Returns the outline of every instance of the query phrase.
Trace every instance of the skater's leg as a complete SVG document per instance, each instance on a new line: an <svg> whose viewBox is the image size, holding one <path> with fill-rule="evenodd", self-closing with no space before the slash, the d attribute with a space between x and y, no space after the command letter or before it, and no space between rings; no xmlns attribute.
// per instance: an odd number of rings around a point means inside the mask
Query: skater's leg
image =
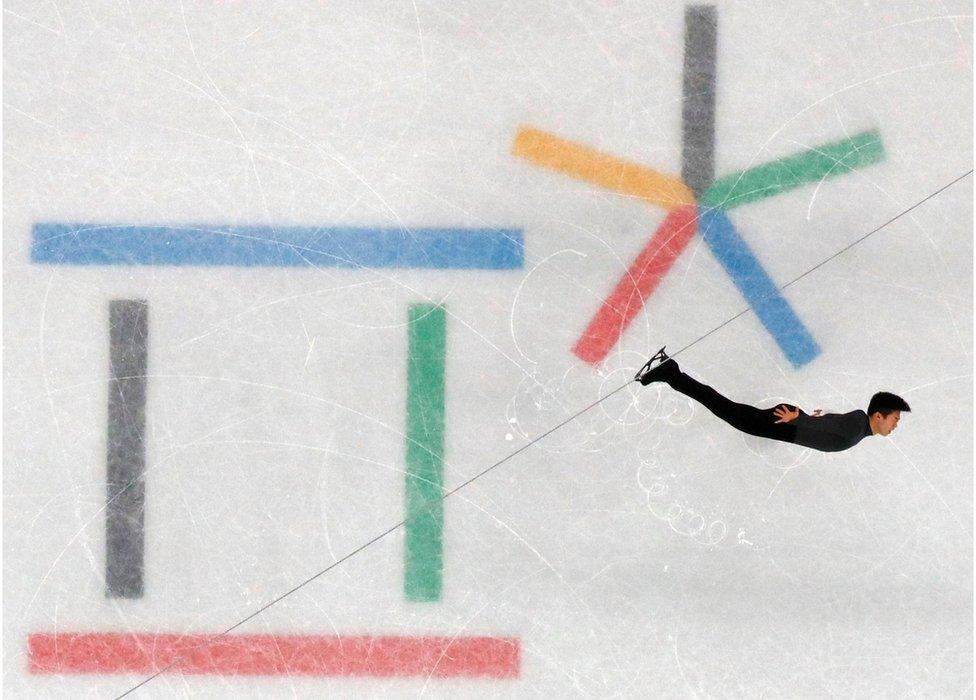
<svg viewBox="0 0 976 700"><path fill-rule="evenodd" d="M675 372L667 383L675 389L700 403L715 415L740 431L753 435L792 443L796 433L796 427L787 423L777 423L772 409L760 409L752 406L731 401L709 386L705 385L682 372Z"/></svg>

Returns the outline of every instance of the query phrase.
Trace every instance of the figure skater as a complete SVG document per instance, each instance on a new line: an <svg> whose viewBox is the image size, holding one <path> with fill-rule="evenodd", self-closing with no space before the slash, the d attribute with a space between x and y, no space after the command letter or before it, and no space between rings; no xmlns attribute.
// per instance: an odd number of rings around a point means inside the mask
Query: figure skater
<svg viewBox="0 0 976 700"><path fill-rule="evenodd" d="M697 401L718 417L740 431L756 436L795 444L826 452L835 452L849 449L869 435L889 435L897 426L902 412L910 412L910 406L899 396L886 392L876 393L871 399L866 411L857 410L842 414L824 413L819 409L811 415L790 404L780 404L770 409L760 409L749 405L733 402L710 387L699 382L681 371L676 361L668 356L662 347L637 373L635 380L646 386L654 382L664 382L677 391Z"/></svg>

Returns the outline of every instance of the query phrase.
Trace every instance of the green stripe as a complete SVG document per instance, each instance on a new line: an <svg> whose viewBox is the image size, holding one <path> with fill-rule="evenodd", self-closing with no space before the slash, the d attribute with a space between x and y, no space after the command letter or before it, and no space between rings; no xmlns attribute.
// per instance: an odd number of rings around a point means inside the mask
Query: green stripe
<svg viewBox="0 0 976 700"><path fill-rule="evenodd" d="M847 139L823 145L802 153L781 159L719 179L704 193L701 203L704 207L729 209L772 196L825 178L847 173L856 168L876 163L884 159L885 155L879 132L875 130L861 133Z"/></svg>
<svg viewBox="0 0 976 700"><path fill-rule="evenodd" d="M442 586L443 472L446 318L444 308L436 305L411 305L409 312L409 346L407 379L406 506L407 510L404 587L406 598L413 601L435 601L440 599Z"/></svg>

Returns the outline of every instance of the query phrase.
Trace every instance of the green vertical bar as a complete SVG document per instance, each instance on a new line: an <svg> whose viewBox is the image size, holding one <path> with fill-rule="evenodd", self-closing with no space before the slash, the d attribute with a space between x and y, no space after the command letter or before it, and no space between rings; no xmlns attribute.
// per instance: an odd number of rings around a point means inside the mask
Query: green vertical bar
<svg viewBox="0 0 976 700"><path fill-rule="evenodd" d="M436 305L418 304L409 308L409 329L406 462L406 534L404 587L406 598L413 601L434 601L440 599L442 584L443 475L445 356L446 334L446 317L444 308Z"/></svg>

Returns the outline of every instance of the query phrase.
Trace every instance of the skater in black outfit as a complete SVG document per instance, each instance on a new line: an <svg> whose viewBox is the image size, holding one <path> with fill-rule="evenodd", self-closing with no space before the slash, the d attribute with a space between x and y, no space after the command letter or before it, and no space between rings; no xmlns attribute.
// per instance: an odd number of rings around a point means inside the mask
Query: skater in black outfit
<svg viewBox="0 0 976 700"><path fill-rule="evenodd" d="M869 435L889 435L897 426L902 411L909 412L911 407L902 399L891 393L879 392L871 398L867 411L857 410L843 414L823 414L819 409L810 416L791 404L781 404L771 409L762 409L734 402L682 372L675 360L671 359L662 349L638 372L635 379L645 386L653 382L663 382L700 403L715 415L737 429L751 435L792 443L827 452L842 451L854 446ZM659 364L652 366L659 359Z"/></svg>

